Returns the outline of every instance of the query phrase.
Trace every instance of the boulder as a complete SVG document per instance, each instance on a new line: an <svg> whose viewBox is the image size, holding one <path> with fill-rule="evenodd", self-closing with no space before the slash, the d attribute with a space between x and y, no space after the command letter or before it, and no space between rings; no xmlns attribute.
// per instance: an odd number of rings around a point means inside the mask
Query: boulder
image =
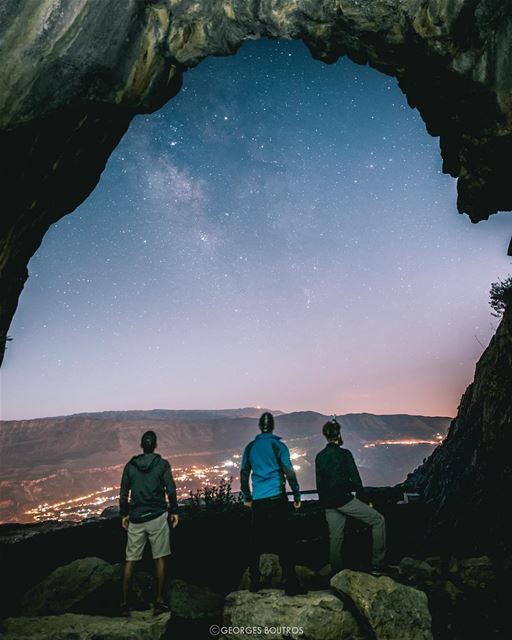
<svg viewBox="0 0 512 640"><path fill-rule="evenodd" d="M117 611L120 599L121 564L112 565L99 558L90 557L76 560L55 570L42 581L28 591L23 597L21 603L21 612L27 616L57 615L70 612L97 615L107 615ZM133 603L136 608L148 606L153 592L154 578L148 573L136 573L132 581Z"/></svg>
<svg viewBox="0 0 512 640"><path fill-rule="evenodd" d="M170 614L164 614L154 617L151 610L147 612L133 612L129 618L120 618L74 614L66 614L55 616L8 618L2 622L2 640L150 640L159 640L163 638L170 618Z"/></svg>
<svg viewBox="0 0 512 640"><path fill-rule="evenodd" d="M22 600L21 609L24 615L30 616L53 615L67 612L86 613L99 613L111 611L119 599L120 565L112 565L101 559L92 557L79 559L57 569L25 594ZM118 597L113 601L114 594Z"/></svg>
<svg viewBox="0 0 512 640"><path fill-rule="evenodd" d="M265 588L279 588L282 583L282 571L277 554L262 554L260 557L260 563L261 585ZM305 566L297 565L296 572L299 579L307 588L314 589L327 588L329 583L328 577L322 575ZM243 575L239 587L240 590L245 590L249 588L250 581L248 568Z"/></svg>
<svg viewBox="0 0 512 640"><path fill-rule="evenodd" d="M485 589L497 578L491 561L488 556L481 556L481 557L461 559L459 563L459 578L462 585L471 589Z"/></svg>
<svg viewBox="0 0 512 640"><path fill-rule="evenodd" d="M439 573L439 571L424 560L419 560L408 557L404 557L399 564L399 571L400 575L409 578L411 581L419 583L435 578Z"/></svg>
<svg viewBox="0 0 512 640"><path fill-rule="evenodd" d="M451 557L449 561L448 569L449 573L454 574L456 574L460 572L460 563L457 557Z"/></svg>
<svg viewBox="0 0 512 640"><path fill-rule="evenodd" d="M443 564L442 559L440 556L429 556L431 557L427 557L425 561L432 567L440 574L441 574L443 568Z"/></svg>
<svg viewBox="0 0 512 640"><path fill-rule="evenodd" d="M331 579L331 586L354 604L358 611L365 619L373 631L377 640L432 640L431 617L428 607L427 597L425 593L411 587L400 584L387 576L375 577L369 574L348 570L343 570Z"/></svg>
<svg viewBox="0 0 512 640"><path fill-rule="evenodd" d="M286 596L283 591L272 589L265 589L255 593L243 590L230 593L226 598L223 615L223 626L234 628L227 637L232 638L246 638L248 628L252 629L251 638L262 640L271 637L275 640L288 639L299 640L363 640L363 636L354 618L340 599L329 591L319 591L297 596Z"/></svg>
<svg viewBox="0 0 512 640"><path fill-rule="evenodd" d="M444 594L448 597L449 601L454 605L458 603L463 596L463 593L451 580L446 580L443 586L443 590Z"/></svg>
<svg viewBox="0 0 512 640"><path fill-rule="evenodd" d="M222 612L224 603L224 596L205 587L193 585L179 579L175 579L171 581L169 602L172 614L181 618L195 620L205 618L211 618L219 616Z"/></svg>

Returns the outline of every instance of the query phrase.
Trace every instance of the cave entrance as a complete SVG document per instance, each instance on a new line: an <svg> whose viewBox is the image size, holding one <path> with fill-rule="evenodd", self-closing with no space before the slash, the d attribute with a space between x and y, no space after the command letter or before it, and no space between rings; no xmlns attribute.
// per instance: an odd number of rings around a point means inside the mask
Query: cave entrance
<svg viewBox="0 0 512 640"><path fill-rule="evenodd" d="M439 173L438 143L427 135L418 113L409 109L394 79L344 60L328 67L311 59L300 41L260 41L247 43L234 58L210 58L186 74L183 91L156 114L138 117L112 156L98 188L75 213L54 225L31 264L31 275L13 326L4 376L4 417L50 415L111 408L212 407L259 404L287 410L402 412L451 415L481 350L493 329L485 302L489 283L505 269L503 221L497 216L477 230L454 211L454 180Z"/></svg>

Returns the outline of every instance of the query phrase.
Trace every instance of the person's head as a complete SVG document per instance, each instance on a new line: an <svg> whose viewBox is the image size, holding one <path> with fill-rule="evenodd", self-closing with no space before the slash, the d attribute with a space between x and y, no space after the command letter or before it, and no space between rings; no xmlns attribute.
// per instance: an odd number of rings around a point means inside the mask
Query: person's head
<svg viewBox="0 0 512 640"><path fill-rule="evenodd" d="M156 434L152 431L147 431L142 435L141 440L141 447L145 453L153 453L156 447L157 443L157 439Z"/></svg>
<svg viewBox="0 0 512 640"><path fill-rule="evenodd" d="M323 425L322 432L328 442L332 442L340 445L344 444L341 435L341 429L340 425L337 421L335 415L331 420L327 422Z"/></svg>
<svg viewBox="0 0 512 640"><path fill-rule="evenodd" d="M271 433L274 429L274 418L272 414L268 412L264 412L261 416L259 420L259 426L260 430L264 433Z"/></svg>

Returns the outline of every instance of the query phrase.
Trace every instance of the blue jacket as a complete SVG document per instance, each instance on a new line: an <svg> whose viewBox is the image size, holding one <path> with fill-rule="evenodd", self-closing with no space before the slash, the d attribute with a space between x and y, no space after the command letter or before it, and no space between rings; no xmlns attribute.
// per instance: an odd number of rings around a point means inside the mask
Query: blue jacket
<svg viewBox="0 0 512 640"><path fill-rule="evenodd" d="M300 490L296 475L291 462L288 448L281 438L271 433L261 433L251 442L244 449L240 474L240 482L243 501L257 500L277 496L285 492L285 478L287 479L294 496L294 501L300 501ZM252 471L252 495L249 484L249 478Z"/></svg>

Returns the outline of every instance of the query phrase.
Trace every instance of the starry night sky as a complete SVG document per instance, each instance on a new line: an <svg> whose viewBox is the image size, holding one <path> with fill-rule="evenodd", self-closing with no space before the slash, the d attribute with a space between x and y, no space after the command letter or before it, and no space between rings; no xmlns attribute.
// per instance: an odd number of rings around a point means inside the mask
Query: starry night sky
<svg viewBox="0 0 512 640"><path fill-rule="evenodd" d="M489 284L511 271L506 249L512 230L512 214L501 214L477 225L457 213L455 180L442 174L438 140L429 136L417 111L410 109L395 80L344 59L331 66L312 59L303 43L259 41L246 44L233 58L209 58L185 75L183 91L156 114L138 116L111 157L95 192L73 213L52 226L29 266L30 275L12 326L2 381L2 419L13 419L112 409L183 408L221 408L259 405L289 411L404 413L454 415L462 391L472 379L475 363L498 323L488 305Z"/></svg>

